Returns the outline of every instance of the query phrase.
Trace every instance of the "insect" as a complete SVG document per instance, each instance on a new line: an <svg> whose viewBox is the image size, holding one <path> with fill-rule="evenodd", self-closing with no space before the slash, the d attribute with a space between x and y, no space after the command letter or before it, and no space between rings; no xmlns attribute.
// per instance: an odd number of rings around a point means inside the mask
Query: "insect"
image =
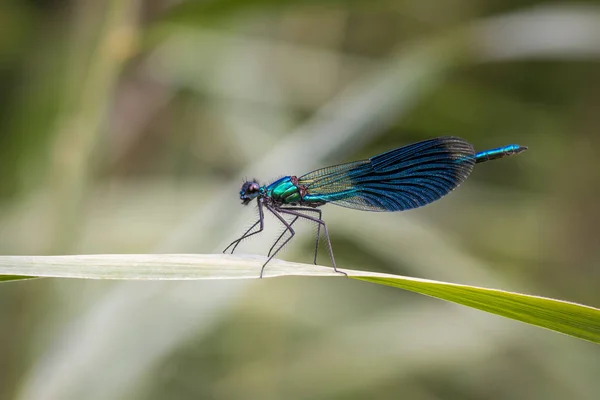
<svg viewBox="0 0 600 400"><path fill-rule="evenodd" d="M472 144L459 137L440 137L397 148L371 158L317 169L302 176L285 176L268 185L260 185L256 180L244 182L239 193L244 206L257 199L259 218L242 236L224 249L224 254L229 248L232 254L241 241L263 231L265 209L274 215L286 228L268 251L268 258L261 268L260 277L262 278L265 267L271 260L295 235L294 225L300 218L318 224L314 260L316 265L320 234L323 229L334 270L345 274L337 269L327 226L322 217L322 211L318 208L328 203L364 211L387 212L402 211L424 206L441 198L460 185L470 174L475 164L502 158L523 152L527 147L514 144L476 153ZM282 241L287 232L289 237Z"/></svg>

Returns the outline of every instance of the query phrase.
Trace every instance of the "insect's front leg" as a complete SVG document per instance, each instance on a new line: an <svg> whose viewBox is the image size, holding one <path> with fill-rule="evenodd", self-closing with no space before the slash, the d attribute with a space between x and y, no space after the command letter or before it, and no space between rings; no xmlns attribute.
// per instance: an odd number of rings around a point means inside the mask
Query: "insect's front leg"
<svg viewBox="0 0 600 400"><path fill-rule="evenodd" d="M258 202L259 216L259 220L254 223L241 237L235 240L226 247L223 251L223 253L226 253L228 249L232 247L231 254L233 254L235 250L241 241L251 236L259 233L263 231L264 227L264 219L263 204L262 199L259 199ZM254 232L250 231L255 228L260 223L259 229Z"/></svg>

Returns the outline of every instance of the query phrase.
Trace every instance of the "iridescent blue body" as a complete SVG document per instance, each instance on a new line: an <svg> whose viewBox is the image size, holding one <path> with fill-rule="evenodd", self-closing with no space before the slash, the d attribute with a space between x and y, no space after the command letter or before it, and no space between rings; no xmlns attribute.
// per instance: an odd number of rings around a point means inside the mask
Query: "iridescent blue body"
<svg viewBox="0 0 600 400"><path fill-rule="evenodd" d="M476 163L480 163L483 162L497 159L512 155L517 154L527 149L527 147L514 144L513 144L502 147L488 150L476 153Z"/></svg>
<svg viewBox="0 0 600 400"><path fill-rule="evenodd" d="M261 278L265 266L296 233L292 227L299 218L318 223L315 265L321 226L324 230L334 268L337 272L326 224L321 218L321 211L317 208L328 203L365 211L401 211L424 206L444 196L461 184L469 175L475 164L506 157L525 151L527 147L514 144L477 153L469 142L457 137L441 137L398 148L368 159L322 168L301 176L285 176L268 185L261 186L255 181L244 182L240 192L240 198L244 206L254 199L258 202L259 220L240 238L230 244L224 251L233 246L232 253L242 239L262 231L264 226L264 207L276 216L286 229L271 248L268 259L261 270ZM286 232L291 234L274 252L275 246L280 242ZM287 221L284 216L292 217L291 223ZM251 232L258 224L260 229Z"/></svg>

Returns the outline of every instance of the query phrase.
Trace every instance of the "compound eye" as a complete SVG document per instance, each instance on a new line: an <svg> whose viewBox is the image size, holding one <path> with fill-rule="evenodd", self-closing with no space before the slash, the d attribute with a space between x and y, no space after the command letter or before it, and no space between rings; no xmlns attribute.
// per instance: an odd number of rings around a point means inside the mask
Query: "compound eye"
<svg viewBox="0 0 600 400"><path fill-rule="evenodd" d="M248 187L247 192L252 193L258 192L260 189L259 183L253 182L251 183L250 183Z"/></svg>

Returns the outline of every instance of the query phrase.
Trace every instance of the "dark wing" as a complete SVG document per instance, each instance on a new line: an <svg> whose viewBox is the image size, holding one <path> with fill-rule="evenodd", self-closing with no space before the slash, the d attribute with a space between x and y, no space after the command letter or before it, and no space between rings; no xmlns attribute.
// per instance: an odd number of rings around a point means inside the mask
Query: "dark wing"
<svg viewBox="0 0 600 400"><path fill-rule="evenodd" d="M299 178L299 184L307 187L306 201L323 201L355 209L371 211L400 211L420 207L430 203L449 193L466 179L472 170L476 161L474 148L469 142L457 137L442 137L413 144L387 152L369 159L332 166L313 171Z"/></svg>

